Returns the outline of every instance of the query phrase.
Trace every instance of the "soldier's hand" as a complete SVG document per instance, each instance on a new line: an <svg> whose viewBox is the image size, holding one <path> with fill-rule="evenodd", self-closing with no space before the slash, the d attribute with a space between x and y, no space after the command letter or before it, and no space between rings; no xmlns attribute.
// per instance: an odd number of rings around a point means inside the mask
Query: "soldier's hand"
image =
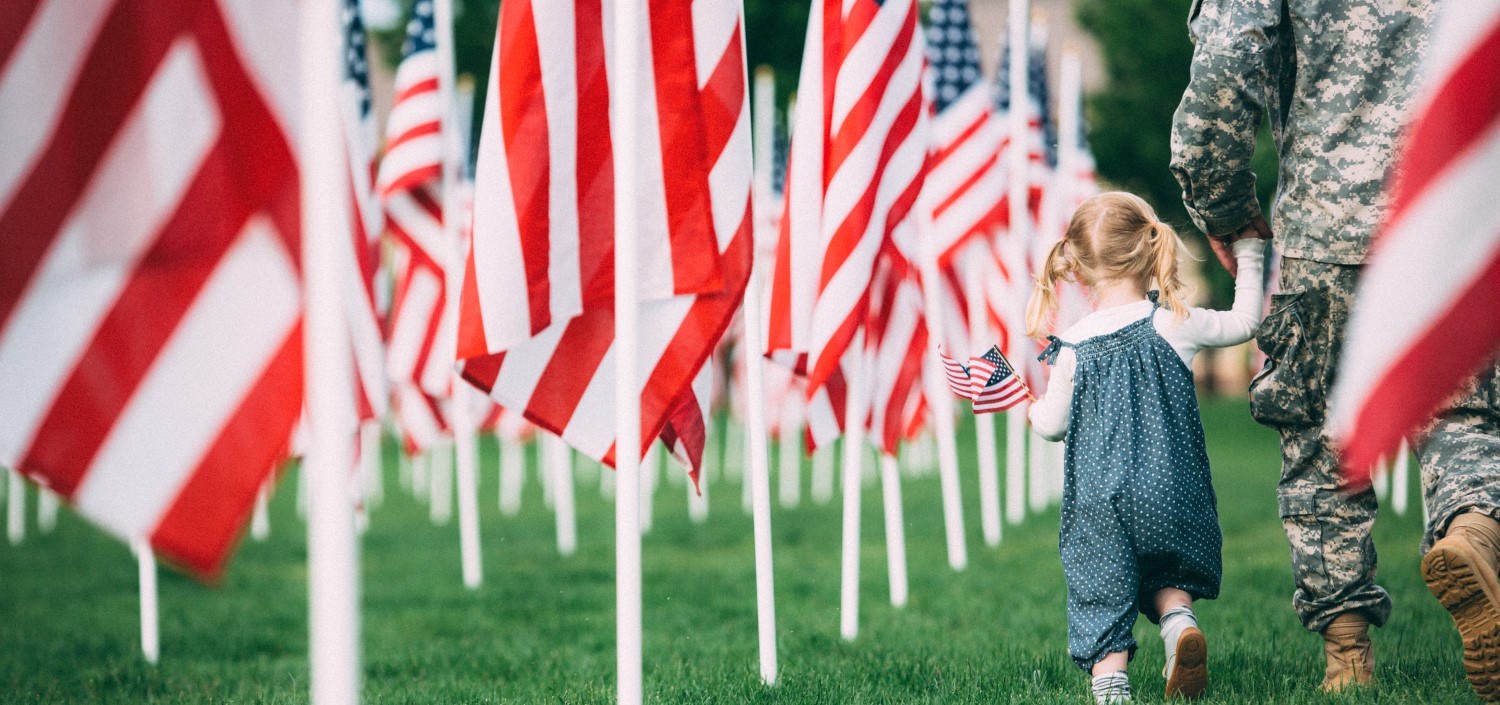
<svg viewBox="0 0 1500 705"><path fill-rule="evenodd" d="M1230 235L1226 238L1214 236L1208 238L1211 249L1221 264L1232 277L1237 276L1237 265L1231 245L1238 240L1259 238L1270 239L1272 235L1269 225L1262 215L1257 214L1254 219L1239 231Z"/></svg>

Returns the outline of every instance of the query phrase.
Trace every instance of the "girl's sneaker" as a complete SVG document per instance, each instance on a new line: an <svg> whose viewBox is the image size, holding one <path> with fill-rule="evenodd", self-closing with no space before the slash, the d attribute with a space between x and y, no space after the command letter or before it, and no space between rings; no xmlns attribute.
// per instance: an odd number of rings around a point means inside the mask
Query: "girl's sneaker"
<svg viewBox="0 0 1500 705"><path fill-rule="evenodd" d="M1092 692L1096 705L1109 705L1132 702L1130 688L1126 671L1117 671L1109 673L1093 676L1092 681Z"/></svg>
<svg viewBox="0 0 1500 705"><path fill-rule="evenodd" d="M1206 640L1202 632L1196 627L1189 627L1182 630L1176 641L1174 653L1169 657L1164 670L1166 681L1165 696L1169 698L1178 695L1190 699L1202 697L1206 691L1208 682L1206 664Z"/></svg>

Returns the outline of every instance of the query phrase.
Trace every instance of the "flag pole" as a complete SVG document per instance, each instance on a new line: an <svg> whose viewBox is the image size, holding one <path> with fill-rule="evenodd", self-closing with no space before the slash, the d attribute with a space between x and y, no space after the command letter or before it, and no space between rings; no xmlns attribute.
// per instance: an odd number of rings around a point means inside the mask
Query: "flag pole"
<svg viewBox="0 0 1500 705"><path fill-rule="evenodd" d="M999 472L994 418L992 414L974 414L980 502L982 535L987 546L994 547L1001 543L1003 531L1000 504ZM989 327L983 282L983 262L980 258L987 253L975 251L967 257L965 270L970 336L976 349L995 335ZM971 250L989 247L986 243L976 242L970 245Z"/></svg>
<svg viewBox="0 0 1500 705"><path fill-rule="evenodd" d="M880 458L883 501L885 514L885 532L887 551L889 588L891 604L896 607L905 607L908 601L909 589L903 512L899 469L896 457L881 453Z"/></svg>
<svg viewBox="0 0 1500 705"><path fill-rule="evenodd" d="M1028 0L1012 0L1009 4L1008 32L1010 108L1009 112L1010 156L1008 181L1010 258L1012 285L1008 358L1024 361L1024 316L1029 266L1027 247L1030 236L1029 187L1029 144L1025 137L1028 125L1028 116L1021 106L1027 89L1026 80L1028 37ZM1025 419L1028 403L1024 402L1007 412L1007 473L1006 500L1007 518L1013 524L1019 523L1025 516L1026 430Z"/></svg>
<svg viewBox="0 0 1500 705"><path fill-rule="evenodd" d="M843 511L840 627L842 639L852 641L858 634L860 531L864 436L864 418L868 412L866 398L866 352L864 348L865 331L860 327L855 332L844 357L847 397L842 461Z"/></svg>
<svg viewBox="0 0 1500 705"><path fill-rule="evenodd" d="M306 398L309 444L303 467L308 482L308 568L311 702L315 705L358 703L360 687L358 556L350 482L355 421L350 399L354 386L338 277L338 244L341 240L338 204L347 196L341 159L336 88L341 76L339 5L331 0L307 0L303 5L301 44L303 121L301 133L302 231L305 301Z"/></svg>
<svg viewBox="0 0 1500 705"><path fill-rule="evenodd" d="M762 66L756 69L754 87L754 173L755 235L752 239L752 270L745 290L742 315L747 371L747 409L749 465L746 481L752 485L752 509L755 559L760 669L762 680L767 685L775 684L778 674L770 504L769 454L767 446L766 401L764 374L764 337L761 323L763 319L761 243L775 239L770 230L772 151L774 130L774 75L770 68Z"/></svg>
<svg viewBox="0 0 1500 705"><path fill-rule="evenodd" d="M938 349L945 339L945 321L937 294L937 288L943 281L937 268L937 254L932 246L934 228L931 217L933 210L925 205L917 208L919 257L928 336L928 350L922 365L921 383L930 406L930 415L938 447L939 477L945 524L948 561L952 570L964 570L967 565L967 549L957 463L956 437L951 396L945 388L941 372L932 368L938 358Z"/></svg>
<svg viewBox="0 0 1500 705"><path fill-rule="evenodd" d="M1403 516L1407 509L1410 491L1409 473L1410 459L1409 455L1410 451L1409 444L1404 438L1396 454L1392 476L1391 500L1393 511L1399 516Z"/></svg>
<svg viewBox="0 0 1500 705"><path fill-rule="evenodd" d="M37 524L39 533L47 534L55 530L59 506L59 498L55 493L44 487L39 487L37 493Z"/></svg>
<svg viewBox="0 0 1500 705"><path fill-rule="evenodd" d="M496 435L500 449L500 462L498 482L498 507L503 516L514 516L519 513L526 469L525 448L520 440L505 440L498 431Z"/></svg>
<svg viewBox="0 0 1500 705"><path fill-rule="evenodd" d="M639 705L642 701L641 548L639 513L641 439L640 406L641 388L637 382L638 300L636 281L638 274L638 199L634 171L637 158L638 111L640 76L638 62L646 49L642 31L646 20L643 0L615 0L612 100L615 231L615 382L616 462L617 480L615 510L617 640L617 700L620 705Z"/></svg>
<svg viewBox="0 0 1500 705"><path fill-rule="evenodd" d="M445 334L456 335L459 300L467 254L460 221L464 215L459 193L460 163L468 135L460 135L455 85L452 0L433 0L434 38L439 100L442 107L440 132L442 143L441 179L444 240L450 248L445 275L445 317L449 323ZM439 464L441 483L434 483L434 489L443 489L442 494L434 493L434 518L446 523L453 494L447 484L451 480L456 482L462 579L467 588L476 589L483 583L478 520L476 423L470 397L473 392L455 369L452 376L450 406L453 429L453 465Z"/></svg>
<svg viewBox="0 0 1500 705"><path fill-rule="evenodd" d="M564 556L571 556L576 548L576 526L573 502L572 466L569 447L560 437L544 431L541 440L541 454L540 473L544 479L543 483L544 490L551 495L559 553Z"/></svg>
<svg viewBox="0 0 1500 705"><path fill-rule="evenodd" d="M271 480L267 480L258 490L252 514L251 527L250 532L253 539L258 542L265 542L270 537L270 529L268 503L268 496ZM271 477L275 478L274 469Z"/></svg>
<svg viewBox="0 0 1500 705"><path fill-rule="evenodd" d="M6 496L7 504L7 532L10 545L15 546L20 544L25 538L26 526L25 518L26 494L26 485L22 476L18 471L12 469L8 471L8 488Z"/></svg>
<svg viewBox="0 0 1500 705"><path fill-rule="evenodd" d="M159 618L156 562L149 541L143 538L136 538L129 542L137 560L142 651L147 664L156 665L159 660Z"/></svg>

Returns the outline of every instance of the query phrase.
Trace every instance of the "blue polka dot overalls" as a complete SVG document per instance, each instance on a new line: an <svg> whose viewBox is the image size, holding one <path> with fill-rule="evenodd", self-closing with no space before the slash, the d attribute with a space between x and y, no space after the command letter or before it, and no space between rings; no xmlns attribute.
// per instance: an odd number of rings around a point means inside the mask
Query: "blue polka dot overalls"
<svg viewBox="0 0 1500 705"><path fill-rule="evenodd" d="M1070 657L1086 671L1110 652L1134 652L1133 626L1139 611L1155 622L1152 594L1165 587L1180 588L1196 598L1211 599L1218 595L1221 576L1221 538L1204 439L1191 371L1152 324L1161 307L1153 290L1151 314L1116 331L1071 344L1055 338L1042 357L1052 363L1060 346L1074 347L1077 365L1066 444L1064 493L1061 510L1060 551L1066 579Z"/></svg>

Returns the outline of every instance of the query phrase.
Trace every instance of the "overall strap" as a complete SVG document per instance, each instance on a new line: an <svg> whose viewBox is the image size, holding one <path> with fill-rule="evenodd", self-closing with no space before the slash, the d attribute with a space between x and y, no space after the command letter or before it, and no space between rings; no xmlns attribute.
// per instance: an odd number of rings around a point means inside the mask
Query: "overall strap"
<svg viewBox="0 0 1500 705"><path fill-rule="evenodd" d="M1160 301L1160 294L1159 290L1151 290L1147 292L1148 299L1153 303L1152 313L1153 317L1157 310L1164 307Z"/></svg>
<svg viewBox="0 0 1500 705"><path fill-rule="evenodd" d="M1074 344L1065 342L1055 336L1049 335L1046 339L1050 342L1037 358L1037 362L1043 362L1049 365L1055 365L1058 355L1063 347L1072 348L1077 348Z"/></svg>

